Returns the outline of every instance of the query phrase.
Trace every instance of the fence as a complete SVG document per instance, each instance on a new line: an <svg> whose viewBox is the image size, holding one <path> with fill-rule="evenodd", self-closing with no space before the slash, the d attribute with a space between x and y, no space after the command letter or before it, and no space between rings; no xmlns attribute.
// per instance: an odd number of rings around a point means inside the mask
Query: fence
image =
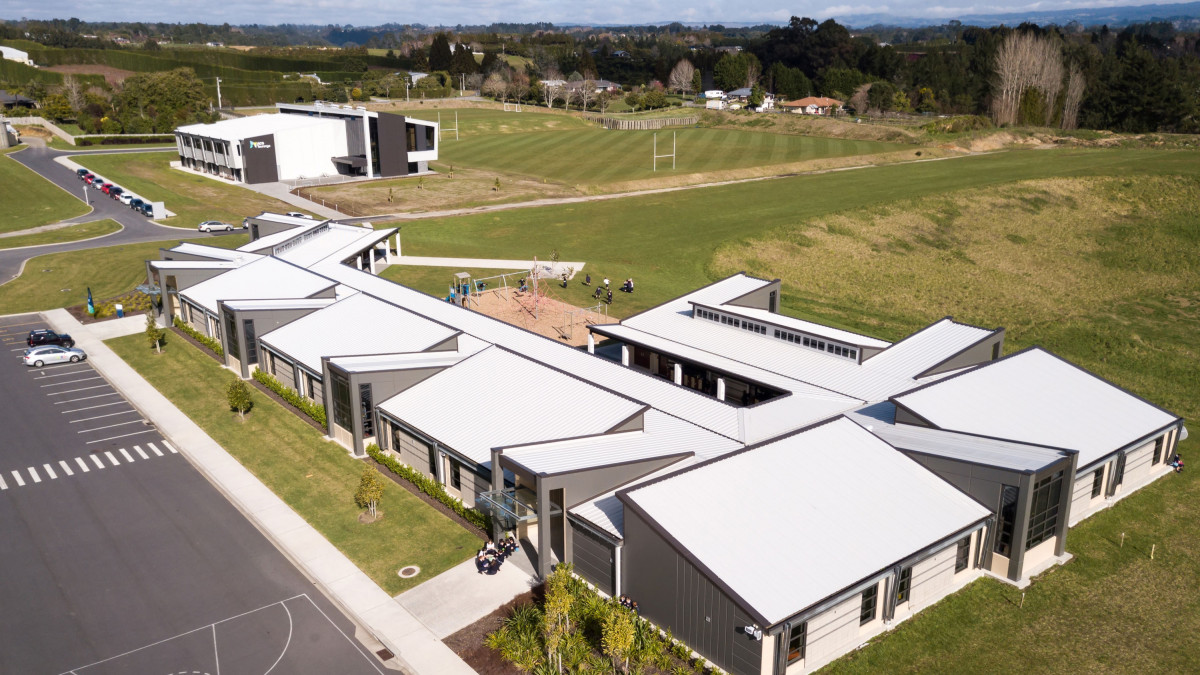
<svg viewBox="0 0 1200 675"><path fill-rule="evenodd" d="M593 114L584 114L584 119L597 122L608 129L617 130L657 130L672 126L689 126L697 124L700 120L700 116L650 118L640 119L624 119Z"/></svg>
<svg viewBox="0 0 1200 675"><path fill-rule="evenodd" d="M67 142L74 145L76 138L50 121L40 117L7 117L6 120L14 125L18 124L25 125L37 125L45 127L52 133Z"/></svg>

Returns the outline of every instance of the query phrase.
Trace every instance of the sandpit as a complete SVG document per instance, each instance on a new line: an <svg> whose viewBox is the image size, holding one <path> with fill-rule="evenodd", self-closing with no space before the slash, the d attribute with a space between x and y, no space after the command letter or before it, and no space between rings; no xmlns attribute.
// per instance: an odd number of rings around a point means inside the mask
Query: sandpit
<svg viewBox="0 0 1200 675"><path fill-rule="evenodd" d="M587 343L587 324L608 323L606 307L586 309L573 306L556 298L549 287L553 281L540 287L536 298L531 287L525 293L513 288L490 289L470 296L470 309L573 346L581 346Z"/></svg>

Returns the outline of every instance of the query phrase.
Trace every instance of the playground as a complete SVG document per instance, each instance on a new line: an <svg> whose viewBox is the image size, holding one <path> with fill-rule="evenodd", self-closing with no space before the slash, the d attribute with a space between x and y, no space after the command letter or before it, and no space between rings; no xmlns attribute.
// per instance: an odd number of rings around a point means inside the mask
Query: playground
<svg viewBox="0 0 1200 675"><path fill-rule="evenodd" d="M561 300L556 292L562 288L564 273L569 281L574 277L571 268L553 275L554 266L544 264L531 271L511 272L483 278L475 278L465 271L453 274L446 300L557 341L574 346L587 345L588 325L609 322L608 305L601 299L594 305L587 307L577 307Z"/></svg>

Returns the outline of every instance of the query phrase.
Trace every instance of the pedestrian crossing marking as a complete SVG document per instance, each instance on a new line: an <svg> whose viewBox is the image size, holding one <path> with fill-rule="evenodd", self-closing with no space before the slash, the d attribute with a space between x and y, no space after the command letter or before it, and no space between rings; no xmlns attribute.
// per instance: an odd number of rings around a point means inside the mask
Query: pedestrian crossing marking
<svg viewBox="0 0 1200 675"><path fill-rule="evenodd" d="M10 489L44 482L44 477L48 480L57 480L60 476L65 479L80 472L87 473L92 470L85 458L90 457L96 468L103 469L109 467L98 454L73 457L69 460L57 460L58 468L54 467L54 462L43 463L41 467L29 466L23 470L9 470L15 485L11 484L0 474L0 491L6 491ZM126 464L137 462L138 456L147 461L154 457L140 446L131 446L136 456L125 448L120 448L115 451L125 458ZM122 465L121 459L112 451L104 451L103 453L114 468ZM152 443L145 444L157 457L169 456ZM178 451L165 441L159 441L171 452L178 454ZM78 472L71 466L71 459L78 468Z"/></svg>
<svg viewBox="0 0 1200 675"><path fill-rule="evenodd" d="M64 461L60 460L59 463L67 476L71 476L75 474L68 464Z"/></svg>

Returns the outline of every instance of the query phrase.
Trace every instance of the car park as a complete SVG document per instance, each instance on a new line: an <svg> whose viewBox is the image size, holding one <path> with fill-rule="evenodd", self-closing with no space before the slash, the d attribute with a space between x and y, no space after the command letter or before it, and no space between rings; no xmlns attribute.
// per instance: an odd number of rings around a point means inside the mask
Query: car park
<svg viewBox="0 0 1200 675"><path fill-rule="evenodd" d="M224 231L228 232L234 229L232 225L221 221L211 220L202 222L198 226L198 231L203 232Z"/></svg>
<svg viewBox="0 0 1200 675"><path fill-rule="evenodd" d="M58 346L73 347L75 343L69 334L61 334L49 329L36 329L30 331L27 340L28 347L49 346Z"/></svg>
<svg viewBox="0 0 1200 675"><path fill-rule="evenodd" d="M50 345L46 346L31 347L25 350L23 360L26 366L39 368L47 364L66 363L77 363L87 358L86 353L81 349L70 347Z"/></svg>

